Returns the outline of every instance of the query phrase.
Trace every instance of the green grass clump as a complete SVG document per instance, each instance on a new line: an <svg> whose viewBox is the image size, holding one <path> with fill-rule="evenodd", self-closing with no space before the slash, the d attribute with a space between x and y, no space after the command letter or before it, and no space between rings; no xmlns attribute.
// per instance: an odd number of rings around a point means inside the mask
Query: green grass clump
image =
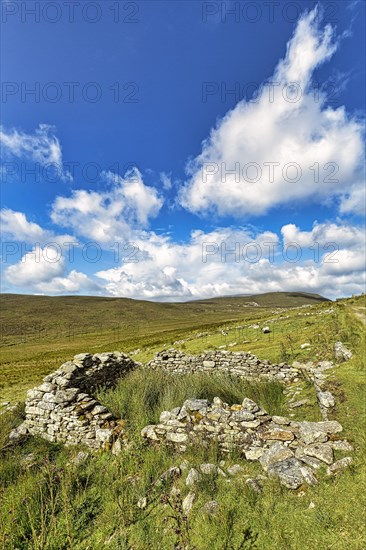
<svg viewBox="0 0 366 550"><path fill-rule="evenodd" d="M138 432L146 425L159 422L160 413L164 410L169 410L182 405L185 400L189 398L207 399L211 402L215 396L230 404L240 404L246 396L251 398L266 410L270 410L274 414L283 414L285 410L283 387L279 382L251 382L223 375L218 376L200 373L185 375L171 375L161 370L152 371L147 369L140 369L131 373L120 381L113 391L100 391L97 398L118 417L125 418L131 430Z"/></svg>

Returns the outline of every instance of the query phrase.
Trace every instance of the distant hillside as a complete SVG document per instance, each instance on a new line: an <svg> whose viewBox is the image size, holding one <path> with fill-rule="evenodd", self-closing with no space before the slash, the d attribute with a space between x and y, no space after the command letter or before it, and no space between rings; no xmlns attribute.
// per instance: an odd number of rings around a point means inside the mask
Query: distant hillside
<svg viewBox="0 0 366 550"><path fill-rule="evenodd" d="M95 353L107 350L123 350L127 352L142 348L147 355L150 350L172 345L177 341L200 335L204 338L207 333L220 334L223 328L227 331L233 323L266 323L273 315L273 309L328 303L322 296L303 293L268 293L261 295L226 297L180 303L161 303L123 298L76 296L62 296L56 297L27 295L5 294L0 297L0 400L14 395L23 396L25 391L49 372L77 353L88 351Z"/></svg>
<svg viewBox="0 0 366 550"><path fill-rule="evenodd" d="M237 297L226 297L180 303L163 303L120 298L77 296L60 296L56 297L27 295L7 294L1 295L1 337L29 334L58 326L64 329L71 327L101 327L105 330L126 326L130 329L133 325L154 327L163 329L204 325L238 319L252 307L272 308L277 307L293 307L322 302L328 300L320 295L298 292L279 292Z"/></svg>
<svg viewBox="0 0 366 550"><path fill-rule="evenodd" d="M318 294L302 292L273 292L269 293L266 293L254 295L240 295L225 297L221 297L208 300L200 300L199 303L207 303L209 302L217 304L223 301L229 304L241 303L240 304L246 303L250 304L255 302L259 307L296 307L304 305L313 305L320 302L331 301L326 298Z"/></svg>

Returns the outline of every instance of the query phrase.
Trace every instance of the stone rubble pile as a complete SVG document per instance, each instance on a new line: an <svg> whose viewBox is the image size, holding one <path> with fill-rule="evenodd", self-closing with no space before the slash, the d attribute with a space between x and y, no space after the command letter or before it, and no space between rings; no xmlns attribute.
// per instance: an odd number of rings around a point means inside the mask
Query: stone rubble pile
<svg viewBox="0 0 366 550"><path fill-rule="evenodd" d="M334 450L350 451L353 447L345 440L341 440L338 435L343 429L338 421L314 422L295 422L285 417L271 416L253 401L245 397L241 405L230 406L216 396L212 403L204 399L187 399L182 406L161 413L159 424L146 426L140 434L151 444L163 444L171 446L179 452L184 452L188 445L201 445L215 439L223 452L239 451L244 459L259 461L268 476L278 478L282 484L289 488L294 489L305 483L311 486L317 482L315 471L323 465L328 466L328 474L334 474L343 469L351 463L352 457L345 457L338 461L334 461Z"/></svg>
<svg viewBox="0 0 366 550"><path fill-rule="evenodd" d="M73 360L67 362L60 366L58 370L45 377L43 382L40 386L28 391L25 406L26 419L20 426L11 432L10 439L15 440L27 434L38 435L52 442L63 442L67 444L83 444L95 449L104 448L117 448L121 446L124 430L124 422L114 417L107 408L103 406L91 395L101 386L107 387L113 385L117 379L139 365L123 353L118 352L91 355L87 353L76 355Z"/></svg>
<svg viewBox="0 0 366 550"><path fill-rule="evenodd" d="M253 379L275 380L287 383L297 381L299 376L299 371L296 367L290 366L285 363L274 364L267 360L261 360L251 353L243 352L232 352L221 350L207 351L199 355L189 355L179 350L173 349L159 351L155 356L146 366L146 368L153 369L162 369L167 372L173 374L186 374L200 372L214 374L225 374L247 379Z"/></svg>
<svg viewBox="0 0 366 550"><path fill-rule="evenodd" d="M352 356L352 352L346 348L346 347L342 342L338 341L339 342L336 342L334 346L334 351L335 357L339 362L351 360Z"/></svg>
<svg viewBox="0 0 366 550"><path fill-rule="evenodd" d="M336 367L332 361L321 361L316 363L309 361L306 363L293 362L293 366L307 373L308 377L313 383L317 399L321 414L324 420L328 420L328 413L336 406L336 400L334 396L330 391L326 389L327 380L328 376L326 372ZM293 405L289 405L290 408L293 408Z"/></svg>

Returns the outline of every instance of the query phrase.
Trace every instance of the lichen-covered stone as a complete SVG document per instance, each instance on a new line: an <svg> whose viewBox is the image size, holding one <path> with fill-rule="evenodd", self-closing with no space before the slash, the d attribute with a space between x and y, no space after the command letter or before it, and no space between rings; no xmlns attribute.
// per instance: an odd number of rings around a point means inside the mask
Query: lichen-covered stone
<svg viewBox="0 0 366 550"><path fill-rule="evenodd" d="M327 471L328 475L334 475L339 473L351 465L352 461L352 457L345 457L335 462L327 468Z"/></svg>
<svg viewBox="0 0 366 550"><path fill-rule="evenodd" d="M333 449L330 443L320 443L318 444L312 444L308 445L303 448L304 453L309 456L314 457L328 464L332 464L333 460Z"/></svg>
<svg viewBox="0 0 366 550"><path fill-rule="evenodd" d="M299 434L304 443L309 444L317 442L321 443L327 441L329 433L333 434L342 431L342 427L337 421L315 422L311 422L305 421L300 423L299 430Z"/></svg>
<svg viewBox="0 0 366 550"><path fill-rule="evenodd" d="M277 443L272 444L270 448L259 458L259 462L260 462L264 470L267 471L270 466L278 462L280 462L286 459L293 457L294 455L293 451L279 442L275 442Z"/></svg>
<svg viewBox="0 0 366 550"><path fill-rule="evenodd" d="M347 361L351 359L352 357L352 352L346 348L342 342L338 341L339 342L336 342L334 346L334 350L335 358L339 361Z"/></svg>
<svg viewBox="0 0 366 550"><path fill-rule="evenodd" d="M306 481L302 472L302 464L299 460L294 457L292 457L284 460L271 465L267 470L268 475L274 478L278 478L282 484L291 489L296 489Z"/></svg>

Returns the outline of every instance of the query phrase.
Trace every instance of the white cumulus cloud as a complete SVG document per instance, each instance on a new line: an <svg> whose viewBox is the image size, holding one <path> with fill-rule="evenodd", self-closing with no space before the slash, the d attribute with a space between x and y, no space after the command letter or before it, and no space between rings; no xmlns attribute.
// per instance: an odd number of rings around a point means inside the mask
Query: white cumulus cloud
<svg viewBox="0 0 366 550"><path fill-rule="evenodd" d="M123 178L111 172L104 173L104 179L110 188L100 192L87 190L75 190L70 197L58 196L53 203L51 217L53 222L58 225L72 228L78 235L90 238L102 244L129 239L133 230L147 225L150 219L157 216L163 204L163 200L158 194L155 188L145 185L139 171L135 169L126 174Z"/></svg>
<svg viewBox="0 0 366 550"><path fill-rule="evenodd" d="M3 238L9 238L19 242L30 243L34 245L39 244L45 244L55 242L61 245L66 244L77 243L77 240L73 237L69 235L58 235L54 233L54 231L44 229L38 224L29 220L23 212L16 211L5 208L0 211L0 227Z"/></svg>
<svg viewBox="0 0 366 550"><path fill-rule="evenodd" d="M24 254L20 260L6 268L4 272L6 281L13 288L19 288L38 293L55 294L60 294L96 291L100 290L99 285L91 280L88 276L76 270L72 270L67 274L67 263L60 247L51 245L43 246L36 246L30 251Z"/></svg>
<svg viewBox="0 0 366 550"><path fill-rule="evenodd" d="M329 297L334 297L363 292L365 282L365 262L364 251L365 245L361 229L343 224L326 223L315 224L311 232L303 231L290 223L282 228L282 238L270 231L259 233L247 228L239 229L224 228L208 233L198 230L192 232L189 241L184 243L173 242L169 237L147 232L134 235L136 249L127 262L123 262L120 266L98 272L94 274L105 281L105 291L111 295L152 300L181 300L207 298L215 296L258 293L273 291L301 291L317 292ZM301 253L295 262L291 253L284 255L286 246L296 242ZM326 248L329 242L337 243L335 247ZM314 243L319 243L319 251L313 247Z"/></svg>
<svg viewBox="0 0 366 550"><path fill-rule="evenodd" d="M291 203L311 200L323 203L335 200L341 201L341 212L362 214L365 187L362 173L364 122L346 112L345 107L333 108L327 104L326 92L314 91L312 81L313 71L333 55L337 47L333 28L329 25L321 27L319 21L319 9L315 8L301 17L288 44L285 58L279 62L271 79L264 84L257 99L253 101L240 101L218 124L203 143L201 153L188 165L189 179L181 191L180 202L184 207L197 214L214 213L220 216L228 215L249 217L264 214L274 207Z"/></svg>
<svg viewBox="0 0 366 550"><path fill-rule="evenodd" d="M19 262L10 266L5 271L6 280L13 285L23 287L21 286L36 287L40 283L51 281L55 277L62 275L65 269L65 260L58 250L52 247L43 248L39 246L35 246L31 251L26 253Z"/></svg>

